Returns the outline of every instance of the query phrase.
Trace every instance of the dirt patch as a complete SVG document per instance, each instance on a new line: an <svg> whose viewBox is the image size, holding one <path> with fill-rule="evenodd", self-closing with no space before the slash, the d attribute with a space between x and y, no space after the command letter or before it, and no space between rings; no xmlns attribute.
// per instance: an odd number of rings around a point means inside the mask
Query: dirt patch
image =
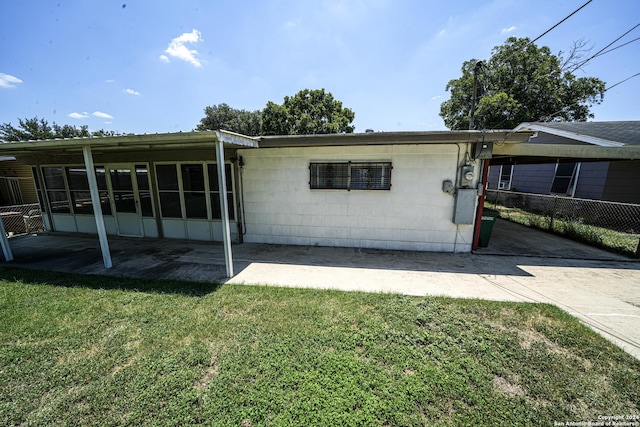
<svg viewBox="0 0 640 427"><path fill-rule="evenodd" d="M195 382L194 387L197 389L208 389L209 384L214 377L218 372L219 368L217 364L218 352L212 343L210 346L211 352L211 356L208 368L204 375L200 379Z"/></svg>
<svg viewBox="0 0 640 427"><path fill-rule="evenodd" d="M525 395L525 391L518 385L510 382L504 378L499 376L494 376L493 383L495 389L502 393L507 395L511 397L517 397Z"/></svg>

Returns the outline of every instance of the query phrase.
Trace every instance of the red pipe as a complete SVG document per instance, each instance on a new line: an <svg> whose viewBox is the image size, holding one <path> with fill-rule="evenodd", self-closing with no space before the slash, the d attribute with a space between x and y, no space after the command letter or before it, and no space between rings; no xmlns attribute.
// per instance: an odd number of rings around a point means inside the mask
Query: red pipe
<svg viewBox="0 0 640 427"><path fill-rule="evenodd" d="M474 234L473 238L472 247L472 251L478 250L482 218L487 187L488 175L490 160L486 159L487 160L483 160L482 181L482 193L478 201L478 205L476 215Z"/></svg>

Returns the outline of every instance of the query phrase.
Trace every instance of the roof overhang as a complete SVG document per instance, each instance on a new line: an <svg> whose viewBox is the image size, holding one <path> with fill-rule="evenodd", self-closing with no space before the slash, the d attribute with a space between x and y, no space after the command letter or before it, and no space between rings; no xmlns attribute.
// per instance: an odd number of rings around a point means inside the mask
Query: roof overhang
<svg viewBox="0 0 640 427"><path fill-rule="evenodd" d="M219 141L228 147L245 147L258 148L258 139L245 136L226 131L218 131L163 133L157 134L127 135L96 137L11 142L0 143L0 153L14 156L21 155L35 154L39 152L60 152L65 153L82 151L82 148L88 146L93 150L105 152L141 149L156 149L160 150L173 149L184 149L201 148L210 146Z"/></svg>
<svg viewBox="0 0 640 427"><path fill-rule="evenodd" d="M572 132L551 127L538 123L522 123L515 128L514 131L529 131L542 132L561 137L571 139L598 146L607 147L623 147L625 144L618 142L595 137L593 136Z"/></svg>
<svg viewBox="0 0 640 427"><path fill-rule="evenodd" d="M499 146L494 146L492 164L513 164L536 163L547 163L550 161L600 161L623 160L636 160L640 159L640 146L607 147L590 145L546 144L520 143Z"/></svg>
<svg viewBox="0 0 640 427"><path fill-rule="evenodd" d="M368 145L396 145L419 144L451 144L485 142L492 142L496 144L512 144L526 142L534 132L526 131L516 132L508 130L498 130L480 131L471 130L467 131L437 131L415 132L384 132L312 135L262 136L259 141L260 148L300 147L319 146L345 146Z"/></svg>

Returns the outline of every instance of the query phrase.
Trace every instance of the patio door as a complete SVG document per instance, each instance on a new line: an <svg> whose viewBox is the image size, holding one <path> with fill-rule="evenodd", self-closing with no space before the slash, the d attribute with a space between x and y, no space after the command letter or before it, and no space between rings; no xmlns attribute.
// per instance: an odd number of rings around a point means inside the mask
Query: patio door
<svg viewBox="0 0 640 427"><path fill-rule="evenodd" d="M113 210L119 236L141 237L144 235L143 231L142 212L139 192L136 174L136 168L132 165L109 165L108 168L110 180L110 198L113 204Z"/></svg>

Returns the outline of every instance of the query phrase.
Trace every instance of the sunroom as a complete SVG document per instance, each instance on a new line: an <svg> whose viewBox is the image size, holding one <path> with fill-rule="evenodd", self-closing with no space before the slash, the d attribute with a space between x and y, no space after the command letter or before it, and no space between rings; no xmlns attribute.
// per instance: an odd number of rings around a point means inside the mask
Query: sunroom
<svg viewBox="0 0 640 427"><path fill-rule="evenodd" d="M16 155L22 163L31 165L46 230L61 232L97 234L100 241L105 267L111 267L107 236L166 238L225 242L225 258L231 259L230 242L240 240L242 234L238 224L241 194L235 154L238 148L258 148L256 139L224 131L144 135L137 135L20 142L2 144L2 149ZM0 233L6 258L11 260L10 248L4 233ZM227 264L228 275L233 275L230 260Z"/></svg>

